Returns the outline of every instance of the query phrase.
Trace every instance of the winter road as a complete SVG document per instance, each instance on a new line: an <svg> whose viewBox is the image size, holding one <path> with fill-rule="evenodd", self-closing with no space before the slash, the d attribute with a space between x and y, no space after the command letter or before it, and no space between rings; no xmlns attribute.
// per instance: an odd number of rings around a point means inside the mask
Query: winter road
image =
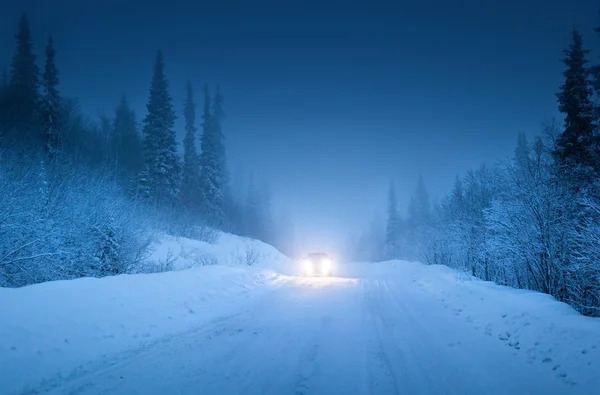
<svg viewBox="0 0 600 395"><path fill-rule="evenodd" d="M538 363L529 363L515 355L515 349L493 337L474 331L469 320L409 277L391 277L374 273L370 276L326 278L289 277L275 286L242 295L219 316L187 332L149 343L142 347L84 367L49 392L56 394L326 394L546 394L583 393L581 388L568 385L550 369Z"/></svg>

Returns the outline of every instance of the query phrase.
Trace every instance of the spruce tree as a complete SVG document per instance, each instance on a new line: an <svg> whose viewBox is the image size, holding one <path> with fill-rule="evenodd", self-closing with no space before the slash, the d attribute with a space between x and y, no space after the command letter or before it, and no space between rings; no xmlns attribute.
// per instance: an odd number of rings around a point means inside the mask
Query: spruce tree
<svg viewBox="0 0 600 395"><path fill-rule="evenodd" d="M8 73L5 68L0 76L0 94L5 94L8 92L9 84L9 78Z"/></svg>
<svg viewBox="0 0 600 395"><path fill-rule="evenodd" d="M262 201L261 194L252 177L249 184L249 185L243 213L244 223L244 234L249 237L257 239L262 239L264 232L264 217L262 214Z"/></svg>
<svg viewBox="0 0 600 395"><path fill-rule="evenodd" d="M140 180L141 194L157 205L168 206L173 204L179 195L180 169L179 160L177 156L177 146L174 125L176 118L171 97L168 91L168 83L164 71L164 62L162 52L157 52L147 107L148 112L143 122L143 152L144 162Z"/></svg>
<svg viewBox="0 0 600 395"><path fill-rule="evenodd" d="M397 207L397 199L395 189L393 183L390 183L388 195L387 221L386 225L385 254L388 259L397 258L399 237L399 217Z"/></svg>
<svg viewBox="0 0 600 395"><path fill-rule="evenodd" d="M269 244L273 244L274 236L274 223L272 205L272 193L268 184L264 184L259 194L259 212L260 226L259 239Z"/></svg>
<svg viewBox="0 0 600 395"><path fill-rule="evenodd" d="M201 137L200 172L200 187L202 195L202 211L205 218L208 223L218 228L222 228L226 225L225 212L225 199L226 171L224 153L224 149L220 124L223 115L221 106L222 100L220 94L217 90L212 107L208 87L205 85L205 98L203 120L203 133Z"/></svg>
<svg viewBox="0 0 600 395"><path fill-rule="evenodd" d="M594 133L594 111L591 98L592 94L586 57L589 51L583 48L582 36L575 28L572 33L572 43L564 52L566 56L563 61L566 66L564 73L565 80L557 95L559 103L559 110L565 114L564 129L558 140L556 149L554 153L562 169L573 175L573 172L586 172L590 169L597 170L593 162L593 156L590 150L593 145Z"/></svg>
<svg viewBox="0 0 600 395"><path fill-rule="evenodd" d="M39 131L35 129L39 124L38 120L39 114L39 69L35 62L36 59L33 50L32 39L27 16L23 13L18 24L18 30L15 36L17 43L17 50L12 60L10 76L10 99L11 107L10 111L13 124L20 138L27 137L39 137Z"/></svg>
<svg viewBox="0 0 600 395"><path fill-rule="evenodd" d="M408 223L411 230L421 229L429 224L431 213L431 208L428 193L425 186L424 181L422 176L420 175L415 193L412 197L410 202L408 216Z"/></svg>
<svg viewBox="0 0 600 395"><path fill-rule="evenodd" d="M8 124L8 119L7 119L10 114L10 108L8 107L9 101L8 94L9 96L9 79L8 74L5 69L0 77L0 138L7 132Z"/></svg>
<svg viewBox="0 0 600 395"><path fill-rule="evenodd" d="M124 189L130 194L134 192L135 182L135 178L138 176L142 166L142 144L134 111L130 107L125 95L123 94L120 102L115 111L115 116L113 121L110 145L110 159L117 175L117 179Z"/></svg>
<svg viewBox="0 0 600 395"><path fill-rule="evenodd" d="M222 130L222 123L225 117L223 109L223 98L218 84L213 101L212 121L216 150L217 165L216 172L221 198L217 203L219 215L222 219L224 225L229 223L229 219L226 215L226 209L228 205L228 199L232 199L232 194L230 190L230 179L227 164L225 145L224 141L225 137ZM270 194L269 189L266 185L262 191L266 194L264 197L265 201L270 201Z"/></svg>
<svg viewBox="0 0 600 395"><path fill-rule="evenodd" d="M43 93L41 109L42 120L41 118L44 134L44 140L47 152L51 157L55 157L59 152L61 141L60 114L62 110L62 101L57 87L59 83L58 70L55 64L55 58L56 52L53 45L52 37L50 37L45 51L46 57L45 66L43 76Z"/></svg>
<svg viewBox="0 0 600 395"><path fill-rule="evenodd" d="M199 160L196 148L196 128L195 124L196 118L195 111L194 94L192 86L189 81L186 88L187 95L184 105L185 128L183 165L181 189L181 202L183 207L188 210L194 210L199 208L200 201L200 197L198 184L199 180Z"/></svg>

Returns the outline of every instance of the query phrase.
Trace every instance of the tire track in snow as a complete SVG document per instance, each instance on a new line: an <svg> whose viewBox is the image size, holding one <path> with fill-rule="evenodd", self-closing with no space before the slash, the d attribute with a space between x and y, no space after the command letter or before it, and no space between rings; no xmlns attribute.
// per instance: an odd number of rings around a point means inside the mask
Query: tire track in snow
<svg viewBox="0 0 600 395"><path fill-rule="evenodd" d="M365 296L369 313L370 328L372 332L371 338L369 339L368 364L368 386L370 394L382 394L399 395L398 386L394 368L388 356L388 352L399 352L386 336L388 332L390 323L386 319L382 313L381 306L381 289L379 280L375 280L367 282L373 286L367 288Z"/></svg>
<svg viewBox="0 0 600 395"><path fill-rule="evenodd" d="M52 378L47 379L30 389L24 389L23 393L53 392L74 395L90 390L94 385L94 377L115 372L133 364L141 358L148 360L161 361L170 350L172 345L183 339L195 338L200 342L206 342L227 334L232 334L226 330L231 327L230 321L247 314L250 310L243 311L213 319L200 326L184 332L150 341L130 350L108 357L104 357L81 366L66 374L60 374Z"/></svg>

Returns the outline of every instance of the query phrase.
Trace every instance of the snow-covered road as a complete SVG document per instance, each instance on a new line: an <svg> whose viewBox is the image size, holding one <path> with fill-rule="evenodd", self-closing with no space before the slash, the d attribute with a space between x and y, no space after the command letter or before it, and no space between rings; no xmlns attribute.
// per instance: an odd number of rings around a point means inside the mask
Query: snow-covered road
<svg viewBox="0 0 600 395"><path fill-rule="evenodd" d="M161 337L142 346L83 365L59 382L53 381L51 394L266 394L507 394L592 394L588 385L572 381L559 365L544 360L519 347L519 342L502 341L492 327L484 326L485 317L476 315L478 309L468 310L475 304L485 304L486 294L482 293L471 304L461 304L461 286L430 289L419 272L407 271L391 276L388 271L372 270L330 279L291 277L243 294L212 317L182 333Z"/></svg>

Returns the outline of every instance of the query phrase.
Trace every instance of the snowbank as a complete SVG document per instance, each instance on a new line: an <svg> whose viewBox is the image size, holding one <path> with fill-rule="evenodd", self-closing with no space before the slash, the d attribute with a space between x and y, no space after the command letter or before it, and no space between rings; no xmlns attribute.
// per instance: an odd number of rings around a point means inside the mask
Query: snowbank
<svg viewBox="0 0 600 395"><path fill-rule="evenodd" d="M291 274L293 266L291 260L272 246L257 240L225 233L219 233L217 241L212 243L167 235L163 235L151 246L152 254L148 261L162 267L168 266L169 269L176 270L188 269L195 267L215 265L238 266L250 266L275 270L281 273Z"/></svg>
<svg viewBox="0 0 600 395"><path fill-rule="evenodd" d="M36 385L45 380L44 387L51 387L66 377L61 376L78 368L81 364L148 343L168 334L180 333L209 320L239 309L249 291L257 295L286 278L272 269L284 271L289 264L289 260L272 247L258 241L222 234L215 245L187 239L165 236L157 243L151 258L157 261L168 258L172 260L176 269L199 266L198 259L204 258L220 264L162 273L126 275L98 279L94 278L50 282L16 289L0 288L0 393L5 394L24 390L30 385Z"/></svg>
<svg viewBox="0 0 600 395"><path fill-rule="evenodd" d="M515 354L532 364L539 363L552 370L567 383L575 383L584 388L600 388L600 319L582 316L569 305L559 302L550 295L500 286L494 283L482 281L444 266L401 261L341 265L340 274L350 277L369 277L393 279L399 286L406 285L405 289L414 289L418 298L435 298L445 314L464 321L465 325L479 335L493 338L511 348Z"/></svg>

